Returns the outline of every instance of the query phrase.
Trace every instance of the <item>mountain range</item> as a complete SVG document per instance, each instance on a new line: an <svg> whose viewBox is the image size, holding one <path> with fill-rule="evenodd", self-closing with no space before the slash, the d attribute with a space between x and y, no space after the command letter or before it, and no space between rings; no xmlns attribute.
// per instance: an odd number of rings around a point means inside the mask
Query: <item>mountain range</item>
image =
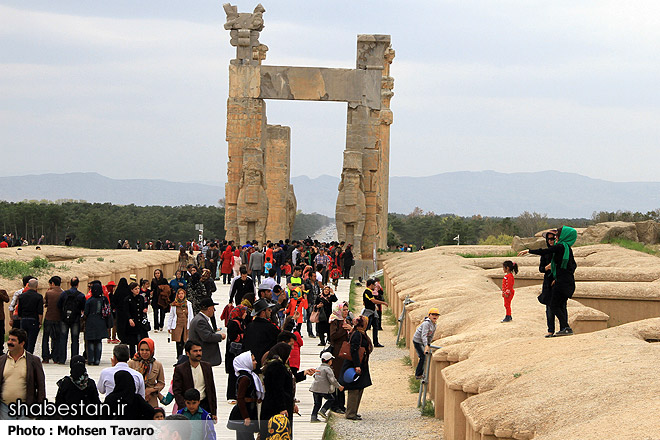
<svg viewBox="0 0 660 440"><path fill-rule="evenodd" d="M515 173L501 173L493 171L453 172L423 177L390 177L389 212L408 214L416 207L439 214L452 213L463 216L479 214L486 216L516 216L525 211L542 213L555 218L571 218L590 217L594 211L609 211L626 210L646 212L660 207L660 182L613 182L591 178L577 174L553 171ZM224 184L189 183L144 179L112 179L96 173L79 173L72 173L0 177L0 199L9 201L70 199L121 204L152 205L215 205L224 195ZM292 178L299 209L306 213L316 212L333 217L335 208L339 178L323 175L316 178L301 176Z"/></svg>

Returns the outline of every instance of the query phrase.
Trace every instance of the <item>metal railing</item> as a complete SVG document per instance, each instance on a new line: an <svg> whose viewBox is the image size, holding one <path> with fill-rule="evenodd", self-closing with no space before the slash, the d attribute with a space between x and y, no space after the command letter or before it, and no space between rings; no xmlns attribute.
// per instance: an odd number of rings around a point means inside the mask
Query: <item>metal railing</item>
<svg viewBox="0 0 660 440"><path fill-rule="evenodd" d="M408 295L403 302L403 307L400 315L398 319L399 325L397 333L396 343L398 347L403 325L405 318L406 306L415 302L414 300L410 299L411 298Z"/></svg>
<svg viewBox="0 0 660 440"><path fill-rule="evenodd" d="M443 347L439 346L430 345L430 351L426 354L425 358L424 369L424 375L420 382L420 386L418 400L418 406L423 408L426 404L426 399L428 391L429 383L429 378L430 366L432 358L433 352L438 349Z"/></svg>

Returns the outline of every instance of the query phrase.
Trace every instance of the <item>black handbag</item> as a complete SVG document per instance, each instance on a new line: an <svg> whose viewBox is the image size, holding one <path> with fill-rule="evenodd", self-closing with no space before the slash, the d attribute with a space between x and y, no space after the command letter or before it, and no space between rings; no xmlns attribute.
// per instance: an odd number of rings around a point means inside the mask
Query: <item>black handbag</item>
<svg viewBox="0 0 660 440"><path fill-rule="evenodd" d="M242 348L243 344L239 342L232 342L234 341L230 342L229 351L231 353L235 355L238 355L242 353Z"/></svg>
<svg viewBox="0 0 660 440"><path fill-rule="evenodd" d="M151 326L147 316L144 316L141 321L140 323L142 326L143 330L147 332L151 330Z"/></svg>

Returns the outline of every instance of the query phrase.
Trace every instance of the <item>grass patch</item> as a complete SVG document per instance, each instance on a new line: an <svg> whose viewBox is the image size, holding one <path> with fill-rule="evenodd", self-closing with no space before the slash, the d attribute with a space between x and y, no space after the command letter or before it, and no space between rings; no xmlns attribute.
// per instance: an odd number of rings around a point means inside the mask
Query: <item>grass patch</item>
<svg viewBox="0 0 660 440"><path fill-rule="evenodd" d="M421 411L421 415L424 417L435 417L435 410L434 406L433 401L430 400L426 400L425 404L422 406Z"/></svg>
<svg viewBox="0 0 660 440"><path fill-rule="evenodd" d="M658 255L658 251L655 250L647 246L640 242L630 240L621 238L614 238L605 240L601 243L611 244L619 246L624 248L641 252L646 253L652 255Z"/></svg>
<svg viewBox="0 0 660 440"><path fill-rule="evenodd" d="M338 436L332 425L332 424L329 419L329 421L326 425L322 436L322 440L337 440Z"/></svg>
<svg viewBox="0 0 660 440"><path fill-rule="evenodd" d="M517 253L513 251L509 251L511 252L501 253L488 253L484 254L464 253L458 253L456 254L464 258L479 258L502 257L513 257L517 256Z"/></svg>
<svg viewBox="0 0 660 440"><path fill-rule="evenodd" d="M35 257L32 261L27 262L15 260L6 260L0 261L0 276L5 278L12 279L25 276L37 276L55 266L45 258Z"/></svg>
<svg viewBox="0 0 660 440"><path fill-rule="evenodd" d="M409 378L409 388L411 393L419 393L421 382L418 378L417 380L413 374Z"/></svg>
<svg viewBox="0 0 660 440"><path fill-rule="evenodd" d="M115 263L115 260L111 260L108 262L112 263Z"/></svg>
<svg viewBox="0 0 660 440"><path fill-rule="evenodd" d="M74 261L79 264L80 264L86 261L87 260L83 257L80 257L76 260Z"/></svg>
<svg viewBox="0 0 660 440"><path fill-rule="evenodd" d="M394 326L398 326L398 321L397 317L395 317L391 310L392 309L387 308L383 313L385 318L384 322L385 324Z"/></svg>
<svg viewBox="0 0 660 440"><path fill-rule="evenodd" d="M409 355L405 355L402 359L403 364L407 366L412 366L412 361L410 356Z"/></svg>
<svg viewBox="0 0 660 440"><path fill-rule="evenodd" d="M405 348L406 346L406 339L402 337L403 338L400 338L397 344L397 347L401 348Z"/></svg>
<svg viewBox="0 0 660 440"><path fill-rule="evenodd" d="M103 257L99 257L98 256L97 261L102 262L104 261L104 258Z"/></svg>

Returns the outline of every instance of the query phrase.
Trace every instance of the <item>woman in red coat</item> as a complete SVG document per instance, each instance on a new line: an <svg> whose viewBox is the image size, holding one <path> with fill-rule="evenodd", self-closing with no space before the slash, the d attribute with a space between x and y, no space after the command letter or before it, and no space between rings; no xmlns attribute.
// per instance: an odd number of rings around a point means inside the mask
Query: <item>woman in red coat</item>
<svg viewBox="0 0 660 440"><path fill-rule="evenodd" d="M222 254L221 259L222 262L221 267L221 273L223 277L223 284L227 284L231 283L232 275L233 271L232 264L233 251L231 246L228 245Z"/></svg>

